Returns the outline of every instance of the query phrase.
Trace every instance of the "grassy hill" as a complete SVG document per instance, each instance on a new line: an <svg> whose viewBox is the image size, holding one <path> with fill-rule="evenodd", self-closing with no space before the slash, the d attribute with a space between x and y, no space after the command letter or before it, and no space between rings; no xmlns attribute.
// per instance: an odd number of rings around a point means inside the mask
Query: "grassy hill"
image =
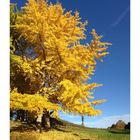
<svg viewBox="0 0 140 140"><path fill-rule="evenodd" d="M16 121L11 121L10 124L10 139L13 140L130 140L130 136L129 131L123 131L114 130L110 131L106 129L101 129L89 128L78 125L66 121L62 121L65 123L65 126L60 126L47 132L43 131L41 134L37 132L34 130L34 126L30 126L25 123L15 122Z"/></svg>

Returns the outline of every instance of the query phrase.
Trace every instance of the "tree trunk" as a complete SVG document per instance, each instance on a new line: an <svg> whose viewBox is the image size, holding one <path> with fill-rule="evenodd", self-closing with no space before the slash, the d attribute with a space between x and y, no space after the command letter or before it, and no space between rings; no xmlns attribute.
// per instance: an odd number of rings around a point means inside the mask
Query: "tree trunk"
<svg viewBox="0 0 140 140"><path fill-rule="evenodd" d="M84 117L83 114L81 118L82 122L82 126L86 126L84 124Z"/></svg>
<svg viewBox="0 0 140 140"><path fill-rule="evenodd" d="M50 116L47 116L46 119L46 126L49 130L50 126Z"/></svg>
<svg viewBox="0 0 140 140"><path fill-rule="evenodd" d="M43 115L42 124L42 126L46 129L50 129L51 125L50 124L50 115L49 111L45 111Z"/></svg>
<svg viewBox="0 0 140 140"><path fill-rule="evenodd" d="M44 114L41 114L37 116L36 125L38 130L37 131L39 130L40 133L42 133L42 125L41 127L42 119L42 115Z"/></svg>

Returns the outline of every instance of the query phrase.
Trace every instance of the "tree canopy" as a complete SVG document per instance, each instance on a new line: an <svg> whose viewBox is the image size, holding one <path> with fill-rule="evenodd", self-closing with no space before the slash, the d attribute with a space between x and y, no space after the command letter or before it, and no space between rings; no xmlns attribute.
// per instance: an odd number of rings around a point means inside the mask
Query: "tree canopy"
<svg viewBox="0 0 140 140"><path fill-rule="evenodd" d="M87 115L92 116L100 114L102 112L100 110L96 110L93 105L96 101L93 99L92 90L97 87L102 85L101 84L93 83L88 84L88 80L95 72L96 65L98 60L102 61L102 58L108 54L107 49L110 43L101 41L102 36L99 36L93 28L92 32L93 38L90 43L82 44L81 41L86 39L86 35L85 33L87 22L82 22L77 10L73 15L72 11L65 11L60 3L53 4L49 3L44 0L28 0L28 1L21 11L17 11L14 5L11 5L10 16L10 50L10 65L11 70L10 75L11 81L10 104L11 109L20 109L27 110L36 114L42 113L44 109L56 112L59 110L76 114Z"/></svg>

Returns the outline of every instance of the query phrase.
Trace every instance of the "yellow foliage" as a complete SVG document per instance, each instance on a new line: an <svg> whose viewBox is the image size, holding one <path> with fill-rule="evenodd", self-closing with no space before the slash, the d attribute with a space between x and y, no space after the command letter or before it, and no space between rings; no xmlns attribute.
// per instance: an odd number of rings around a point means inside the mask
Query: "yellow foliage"
<svg viewBox="0 0 140 140"><path fill-rule="evenodd" d="M82 39L86 39L85 33L84 33L87 22L82 23L81 19L77 11L73 15L71 11L66 12L60 3L53 4L49 4L45 2L45 0L29 0L23 8L23 12L17 15L15 25L12 26L16 32L17 32L31 45L33 50L36 55L35 59L28 58L19 55L11 54L11 75L15 76L19 73L23 74L30 82L30 86L33 86L32 83L36 83L38 86L38 90L36 87L36 91L33 95L32 91L28 92L31 94L21 94L14 90L11 91L11 96L10 107L14 108L27 110L31 112L41 112L45 109L50 110L56 110L61 109L68 112L72 112L77 114L96 115L100 114L102 112L99 110L95 110L92 104L89 100L89 98L93 98L91 90L102 85L95 83L87 84L87 81L90 77L95 72L96 64L96 60L103 60L101 59L109 53L106 51L110 43L105 42L101 42L101 36L98 36L95 30L92 30L93 39L90 44L86 44L84 45L80 43Z"/></svg>
<svg viewBox="0 0 140 140"><path fill-rule="evenodd" d="M97 100L92 102L93 105L95 105L103 103L107 101L106 99L101 99L103 100Z"/></svg>
<svg viewBox="0 0 140 140"><path fill-rule="evenodd" d="M42 113L44 109L49 110L47 111L51 110L55 110L55 111L59 109L60 109L58 105L56 104L52 104L52 103L48 101L48 99L42 96L41 96L38 94L31 95L27 94L22 94L17 92L17 89L13 89L12 91L11 89L10 100L10 108L13 109L19 109L28 110L30 112L34 112L32 113L38 114Z"/></svg>

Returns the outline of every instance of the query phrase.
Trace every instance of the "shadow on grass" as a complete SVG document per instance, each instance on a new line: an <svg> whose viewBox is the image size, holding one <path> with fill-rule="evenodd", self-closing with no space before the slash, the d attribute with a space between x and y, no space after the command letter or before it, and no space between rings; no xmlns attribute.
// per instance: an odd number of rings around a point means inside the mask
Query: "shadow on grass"
<svg viewBox="0 0 140 140"><path fill-rule="evenodd" d="M78 134L75 133L72 135L76 136L80 136Z"/></svg>
<svg viewBox="0 0 140 140"><path fill-rule="evenodd" d="M24 122L21 123L16 125L15 125L10 128L10 132L14 132L12 131L17 132L28 132L26 131L30 132L35 131L38 129L35 124L28 124ZM52 129L63 132L73 132L69 130L64 129L66 128L64 127L65 128L57 127L52 127L51 129L47 129L42 127L42 131L46 132Z"/></svg>
<svg viewBox="0 0 140 140"><path fill-rule="evenodd" d="M37 129L35 125L31 125L24 123L21 124L17 126L12 126L14 127L10 128L10 132L16 131L17 132L23 132L28 131L28 132L37 130Z"/></svg>
<svg viewBox="0 0 140 140"><path fill-rule="evenodd" d="M107 131L114 134L130 134L130 130L121 130L115 129L111 129Z"/></svg>

